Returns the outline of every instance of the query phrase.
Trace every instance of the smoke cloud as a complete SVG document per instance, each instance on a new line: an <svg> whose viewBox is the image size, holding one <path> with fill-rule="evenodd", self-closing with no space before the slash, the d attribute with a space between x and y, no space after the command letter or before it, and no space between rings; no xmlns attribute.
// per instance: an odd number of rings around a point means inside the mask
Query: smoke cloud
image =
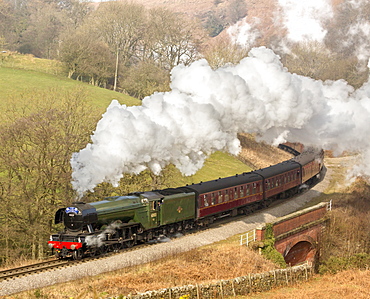
<svg viewBox="0 0 370 299"><path fill-rule="evenodd" d="M328 31L325 29L326 23L332 19L334 15L333 8L331 4L331 0L316 0L308 1L286 0L276 0L277 4L276 9L273 13L274 17L274 26L279 30L285 28L287 32L285 37L280 39L279 45L274 45L279 47L280 51L288 51L286 43L310 42L314 41L322 44ZM257 45L257 39L263 35L257 28L261 20L257 18L250 19L248 16L228 28L227 32L232 42L246 49L250 48ZM363 24L359 24L360 28L364 31L368 28ZM352 32L358 28L352 28ZM348 33L349 38L352 36Z"/></svg>
<svg viewBox="0 0 370 299"><path fill-rule="evenodd" d="M120 227L120 223L116 222L112 222L114 223L110 223L100 234L96 235L91 235L86 237L85 240L85 241L88 246L99 247L103 246L105 243L106 237L107 235L116 233L117 229Z"/></svg>
<svg viewBox="0 0 370 299"><path fill-rule="evenodd" d="M116 186L125 173L137 174L148 168L157 175L165 166L172 162L185 175L191 175L201 168L206 158L215 151L223 151L236 155L241 150L237 136L238 132L257 133L261 139L271 143L285 141L298 142L333 150L338 153L345 150L360 151L370 160L369 144L370 86L369 82L356 91L343 80L324 82L290 73L284 68L277 55L271 50L264 47L251 49L248 57L244 59L237 65L212 70L206 60L200 60L186 67L182 65L175 67L172 71L171 92L156 93L144 99L141 106L127 107L113 100L99 122L89 144L78 153L74 153L71 162L73 170L72 183L75 190L81 195L88 190L92 191L96 185L102 182L108 182ZM370 174L370 169L362 167L357 169L357 173Z"/></svg>
<svg viewBox="0 0 370 299"><path fill-rule="evenodd" d="M244 18L228 28L227 31L228 35L229 35L232 42L244 48L248 49L255 45L256 39L260 36L260 32L255 28L255 24L258 24L259 22L258 18L254 19L254 24L251 24L247 22L247 18Z"/></svg>
<svg viewBox="0 0 370 299"><path fill-rule="evenodd" d="M308 41L306 40L321 42L323 41L327 32L324 26L325 21L333 17L333 12L331 4L331 0L315 0L307 1L285 0L277 0L282 10L282 21L287 31L287 37L290 41L295 42Z"/></svg>

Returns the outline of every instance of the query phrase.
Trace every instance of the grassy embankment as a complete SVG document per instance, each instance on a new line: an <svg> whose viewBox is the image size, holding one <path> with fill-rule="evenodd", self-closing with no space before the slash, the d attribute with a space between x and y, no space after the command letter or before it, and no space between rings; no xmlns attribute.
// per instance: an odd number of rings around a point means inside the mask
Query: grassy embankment
<svg viewBox="0 0 370 299"><path fill-rule="evenodd" d="M30 95L45 92L49 90L59 90L62 92L74 89L80 89L87 93L87 99L95 106L100 108L102 113L113 99L117 99L121 104L132 105L140 105L140 101L124 94L101 88L90 85L67 78L60 63L56 61L35 58L29 55L9 54L0 53L0 80L0 108L2 112L10 107L21 106L25 104Z"/></svg>

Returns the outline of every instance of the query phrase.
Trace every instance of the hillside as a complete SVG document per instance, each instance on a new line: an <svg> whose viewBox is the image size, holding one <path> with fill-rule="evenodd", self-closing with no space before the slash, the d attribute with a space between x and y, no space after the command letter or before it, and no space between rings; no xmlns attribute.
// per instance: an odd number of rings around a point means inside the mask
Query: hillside
<svg viewBox="0 0 370 299"><path fill-rule="evenodd" d="M211 11L213 11L217 14L223 15L223 12L230 3L230 1L199 0L188 1L186 0L176 0L172 1L162 0L133 0L134 3L142 4L147 8L154 8L158 7L165 8L172 11L185 14L191 17L197 17L204 20L205 15ZM272 0L264 0L258 1L246 0L247 10L247 20L252 23L258 18L257 27L263 37L261 43L277 31L281 31L281 28L275 28L273 20L274 12L276 8L275 5L276 1Z"/></svg>
<svg viewBox="0 0 370 299"><path fill-rule="evenodd" d="M29 70L18 69L5 67L0 67L0 77L7 79L5 80L0 80L0 98L1 96L0 109L3 111L11 107L14 107L14 103L20 106L25 105L33 96L49 90L57 90L61 92L76 89L80 89L87 93L87 99L90 100L93 105L99 108L102 113L113 99L117 99L120 103L130 105L139 105L140 101L126 95L80 82L61 76Z"/></svg>
<svg viewBox="0 0 370 299"><path fill-rule="evenodd" d="M125 94L102 88L78 81L67 78L62 65L59 61L37 58L31 55L24 55L14 52L7 51L0 54L0 78L6 78L6 80L0 80L0 98L1 96L0 108L2 111L12 109L16 106L21 107L25 105L35 96L39 96L52 90L58 90L60 93L72 90L79 90L86 93L86 99L103 113L113 99L117 99L121 104L132 105L140 105L141 101Z"/></svg>

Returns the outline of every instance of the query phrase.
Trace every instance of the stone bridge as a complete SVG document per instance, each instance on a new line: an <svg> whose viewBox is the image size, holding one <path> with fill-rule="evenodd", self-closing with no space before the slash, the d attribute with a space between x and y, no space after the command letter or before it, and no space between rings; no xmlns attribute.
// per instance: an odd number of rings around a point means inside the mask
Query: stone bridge
<svg viewBox="0 0 370 299"><path fill-rule="evenodd" d="M319 245L323 230L329 220L326 216L328 209L328 203L321 203L312 207L304 209L277 219L271 223L275 239L275 247L283 256L287 264L292 266L307 261L314 264L319 255ZM263 240L266 228L266 226L256 229L255 236L255 240L259 241Z"/></svg>

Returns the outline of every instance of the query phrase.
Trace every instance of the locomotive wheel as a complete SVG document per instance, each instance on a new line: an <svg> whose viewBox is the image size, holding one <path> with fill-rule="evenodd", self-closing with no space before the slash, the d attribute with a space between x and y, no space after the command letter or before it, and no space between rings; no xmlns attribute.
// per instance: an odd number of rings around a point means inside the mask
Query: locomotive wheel
<svg viewBox="0 0 370 299"><path fill-rule="evenodd" d="M72 256L74 260L78 260L82 259L83 255L83 253L81 249L77 249L79 250L74 250L72 254Z"/></svg>
<svg viewBox="0 0 370 299"><path fill-rule="evenodd" d="M121 244L120 243L116 243L112 245L112 251L115 252L119 252L119 251L121 248Z"/></svg>
<svg viewBox="0 0 370 299"><path fill-rule="evenodd" d="M108 252L108 246L104 245L103 245L99 247L98 250L98 254L104 254Z"/></svg>
<svg viewBox="0 0 370 299"><path fill-rule="evenodd" d="M93 257L97 255L97 251L98 251L96 247L91 247L89 251L90 251L90 256Z"/></svg>
<svg viewBox="0 0 370 299"><path fill-rule="evenodd" d="M176 230L175 225L170 225L169 228L169 234L173 234Z"/></svg>
<svg viewBox="0 0 370 299"><path fill-rule="evenodd" d="M134 240L130 240L125 242L124 243L124 244L126 248L130 248L134 246L135 245L135 241Z"/></svg>

